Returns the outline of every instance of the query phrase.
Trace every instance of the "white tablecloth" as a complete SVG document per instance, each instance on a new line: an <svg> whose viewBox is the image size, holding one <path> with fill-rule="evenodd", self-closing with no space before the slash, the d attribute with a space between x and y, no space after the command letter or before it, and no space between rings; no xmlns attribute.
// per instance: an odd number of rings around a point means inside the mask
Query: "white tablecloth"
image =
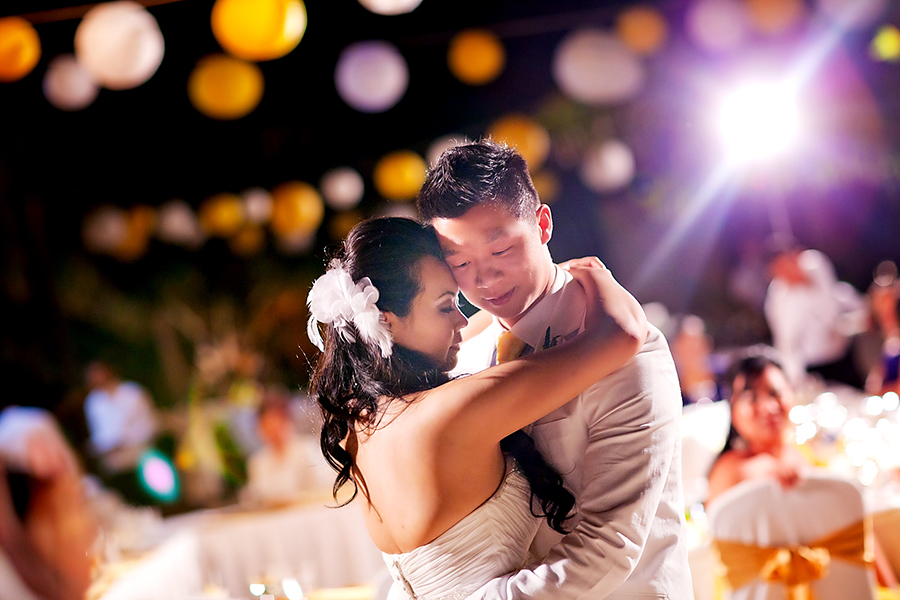
<svg viewBox="0 0 900 600"><path fill-rule="evenodd" d="M377 584L385 570L381 554L370 540L357 506L331 508L318 504L248 512L211 511L178 517L165 524L172 532L163 543L137 560L109 567L116 572L111 583L96 600L190 600L203 597L204 589L217 588L235 599L253 599L248 585L293 578L312 589Z"/></svg>

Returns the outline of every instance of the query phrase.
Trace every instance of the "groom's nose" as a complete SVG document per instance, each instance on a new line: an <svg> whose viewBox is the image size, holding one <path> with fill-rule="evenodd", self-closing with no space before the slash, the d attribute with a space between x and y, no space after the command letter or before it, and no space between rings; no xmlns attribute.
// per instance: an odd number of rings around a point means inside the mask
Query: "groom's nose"
<svg viewBox="0 0 900 600"><path fill-rule="evenodd" d="M475 284L480 288L487 288L494 284L502 275L501 271L487 263L477 263L475 271Z"/></svg>

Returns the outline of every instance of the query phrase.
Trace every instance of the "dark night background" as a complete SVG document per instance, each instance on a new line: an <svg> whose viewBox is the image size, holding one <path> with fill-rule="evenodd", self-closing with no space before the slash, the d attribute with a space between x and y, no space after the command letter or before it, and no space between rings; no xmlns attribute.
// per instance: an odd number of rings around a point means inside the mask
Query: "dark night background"
<svg viewBox="0 0 900 600"><path fill-rule="evenodd" d="M308 26L300 45L286 57L260 64L265 77L265 96L253 114L233 122L214 121L198 113L187 100L186 79L199 58L220 50L209 28L210 0L188 0L150 7L165 38L166 53L158 72L146 83L130 91L102 90L97 100L82 112L66 113L53 108L42 96L41 79L50 58L71 51L77 18L37 24L43 57L35 70L19 82L0 85L3 118L0 148L0 237L3 283L0 343L8 401L52 405L78 384L84 362L99 355L112 360L126 375L147 384L162 405L181 402L187 380L164 365L173 347L188 355L198 339L165 330L175 299L201 313L222 308L267 358L267 376L295 387L306 381L303 298L311 280L321 272L326 247L334 242L324 225L311 252L288 256L270 244L258 257L238 258L217 240L193 252L154 241L145 256L128 263L87 253L81 241L81 222L90 209L102 204L157 206L175 197L197 207L212 194L299 180L317 184L324 171L345 164L358 170L367 184L361 211L374 213L382 203L371 183L372 166L384 153L406 148L424 155L432 140L453 132L477 139L493 120L511 111L530 115L549 128L554 144L547 168L559 178L560 191L552 206L556 227L550 250L558 261L586 254L599 255L642 302L660 301L673 313L693 312L704 318L719 347L765 341L767 332L758 307L733 296L727 284L742 251L755 246L770 232L770 206L786 209L798 240L831 256L840 277L864 292L880 259L900 260L900 99L900 64L871 60L867 48L876 26L845 34L816 69L805 92L817 128L806 152L765 171L733 176L706 198L701 191L718 158L706 130L708 92L738 73L745 55L763 53L776 64L787 64L811 45L818 31L811 25L776 39L752 37L744 53L716 57L694 48L684 34L685 0L655 2L670 26L666 48L645 60L648 84L634 100L615 107L589 108L564 99L549 74L554 49L567 32L582 26L611 28L619 11L634 3L561 0L425 1L411 14L389 17L372 14L353 0L307 0ZM381 38L396 44L408 62L411 84L399 104L382 114L364 114L349 108L336 93L333 78L336 57L349 42ZM574 131L599 139L613 135L629 143L636 157L637 175L626 191L601 195L584 188L561 140ZM453 34L466 27L487 27L499 35L507 50L506 68L495 82L476 88L459 83L446 67L446 47ZM53 1L5 1L0 16L47 11L77 3ZM900 5L878 22L900 24Z"/></svg>

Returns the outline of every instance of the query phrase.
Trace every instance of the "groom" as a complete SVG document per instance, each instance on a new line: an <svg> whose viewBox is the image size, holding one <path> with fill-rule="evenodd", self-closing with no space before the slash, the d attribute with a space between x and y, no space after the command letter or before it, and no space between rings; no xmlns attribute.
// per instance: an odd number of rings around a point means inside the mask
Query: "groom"
<svg viewBox="0 0 900 600"><path fill-rule="evenodd" d="M556 467L577 499L577 516L566 523L571 532L563 538L544 524L530 550L537 560L522 571L489 582L471 598L617 598L663 598L686 600L693 598L687 554L680 469L681 456L679 426L682 403L675 369L666 341L658 330L652 327L646 343L630 362L557 410L533 424L530 431L543 455ZM553 263L547 245L552 233L551 209L540 203L523 158L513 150L487 139L449 149L431 170L418 198L419 213L438 233L446 261L467 300L494 316L490 325L463 344L457 372L475 372L510 357L498 355L498 337L506 331L514 334L517 357L563 343L582 329L585 306L584 292L568 273Z"/></svg>

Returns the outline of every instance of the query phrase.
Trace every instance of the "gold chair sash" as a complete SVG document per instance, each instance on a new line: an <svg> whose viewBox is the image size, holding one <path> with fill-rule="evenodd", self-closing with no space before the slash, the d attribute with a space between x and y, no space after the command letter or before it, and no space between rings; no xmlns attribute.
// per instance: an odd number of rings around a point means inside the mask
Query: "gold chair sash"
<svg viewBox="0 0 900 600"><path fill-rule="evenodd" d="M786 599L791 600L816 600L810 583L827 575L830 561L835 559L862 566L872 562L870 543L871 521L866 518L806 545L795 547L762 547L715 539L713 543L725 568L725 578L732 589L740 588L756 578L769 582L780 582L786 585Z"/></svg>

